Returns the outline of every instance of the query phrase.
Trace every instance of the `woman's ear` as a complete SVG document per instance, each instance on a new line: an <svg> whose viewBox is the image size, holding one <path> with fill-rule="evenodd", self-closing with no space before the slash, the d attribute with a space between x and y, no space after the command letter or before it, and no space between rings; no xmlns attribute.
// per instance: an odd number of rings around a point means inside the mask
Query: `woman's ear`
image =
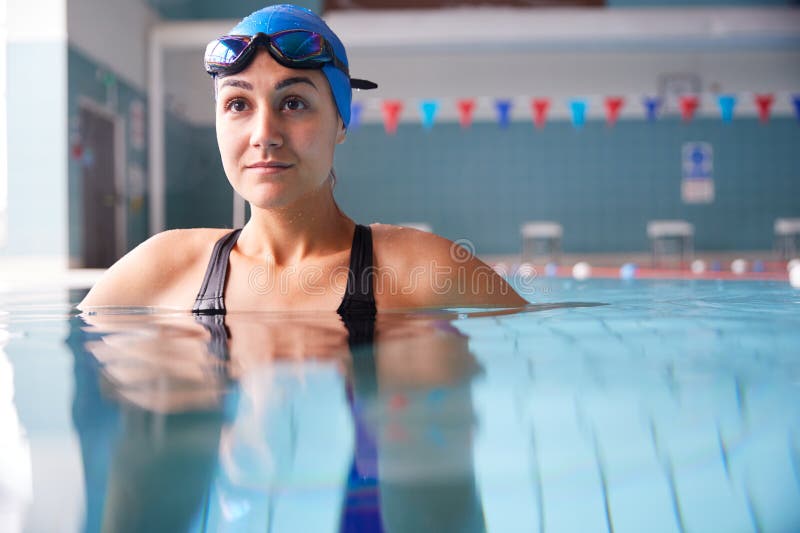
<svg viewBox="0 0 800 533"><path fill-rule="evenodd" d="M342 144L346 139L346 135L347 131L340 116L338 119L338 129L336 137L336 144Z"/></svg>

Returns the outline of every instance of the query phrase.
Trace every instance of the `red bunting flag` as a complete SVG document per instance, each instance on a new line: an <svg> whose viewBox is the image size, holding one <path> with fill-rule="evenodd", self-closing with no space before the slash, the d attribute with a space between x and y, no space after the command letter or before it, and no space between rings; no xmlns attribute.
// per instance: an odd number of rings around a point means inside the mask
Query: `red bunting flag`
<svg viewBox="0 0 800 533"><path fill-rule="evenodd" d="M537 129L543 128L546 122L548 112L550 105L550 100L547 98L534 98L531 103L534 124Z"/></svg>
<svg viewBox="0 0 800 533"><path fill-rule="evenodd" d="M770 113L772 105L774 101L774 96L771 94L756 94L754 98L758 109L759 118L762 123L765 123L769 121Z"/></svg>
<svg viewBox="0 0 800 533"><path fill-rule="evenodd" d="M604 102L606 109L607 125L610 127L614 126L619 116L621 110L624 104L624 97L607 97Z"/></svg>
<svg viewBox="0 0 800 533"><path fill-rule="evenodd" d="M474 111L475 107L475 99L462 99L457 101L457 105L459 113L459 121L462 128L466 129L470 127L472 122L472 115Z"/></svg>
<svg viewBox="0 0 800 533"><path fill-rule="evenodd" d="M679 97L679 104L681 112L682 118L685 122L689 122L692 120L693 116L699 105L699 100L697 96L691 95L684 95Z"/></svg>
<svg viewBox="0 0 800 533"><path fill-rule="evenodd" d="M403 107L403 102L399 100L385 100L382 104L382 111L384 122L385 132L390 135L394 135L396 133L399 120L399 117Z"/></svg>

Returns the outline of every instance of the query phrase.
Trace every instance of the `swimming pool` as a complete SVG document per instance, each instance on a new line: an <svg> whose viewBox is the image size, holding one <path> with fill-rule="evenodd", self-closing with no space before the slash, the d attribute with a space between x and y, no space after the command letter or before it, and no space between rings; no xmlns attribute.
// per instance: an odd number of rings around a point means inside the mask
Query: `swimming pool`
<svg viewBox="0 0 800 533"><path fill-rule="evenodd" d="M541 279L527 286L526 297L540 305L525 313L494 316L468 311L384 315L375 323L376 342L349 346L347 331L336 318L323 315L228 314L224 325L169 313L120 312L81 319L70 310L83 290L3 293L0 338L0 530L49 531L599 531L727 531L779 532L800 530L800 292L783 282Z"/></svg>

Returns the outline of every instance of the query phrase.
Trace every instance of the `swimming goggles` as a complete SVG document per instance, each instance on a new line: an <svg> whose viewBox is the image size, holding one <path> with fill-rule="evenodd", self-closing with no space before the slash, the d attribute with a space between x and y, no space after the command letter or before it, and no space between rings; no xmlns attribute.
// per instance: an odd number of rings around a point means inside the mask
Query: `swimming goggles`
<svg viewBox="0 0 800 533"><path fill-rule="evenodd" d="M259 45L264 45L276 61L289 68L320 68L330 63L349 77L349 68L336 57L329 42L318 33L302 29L288 29L268 35L260 32L252 36L240 35L229 35L218 38L207 45L204 59L205 69L211 75L232 74L243 70ZM373 82L350 78L352 88L369 89L377 87Z"/></svg>

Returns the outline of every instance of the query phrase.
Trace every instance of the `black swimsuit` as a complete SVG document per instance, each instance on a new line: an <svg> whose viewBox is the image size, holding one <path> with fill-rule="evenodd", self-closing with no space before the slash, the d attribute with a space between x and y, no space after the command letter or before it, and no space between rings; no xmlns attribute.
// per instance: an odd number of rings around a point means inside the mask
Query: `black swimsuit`
<svg viewBox="0 0 800 533"><path fill-rule="evenodd" d="M372 287L373 265L371 228L356 224L351 250L350 266L345 295L337 311L342 316L354 314L375 314L376 308ZM213 315L226 313L224 302L224 288L231 249L237 241L241 228L232 231L221 238L215 244L204 279L192 310L194 314Z"/></svg>
<svg viewBox="0 0 800 533"><path fill-rule="evenodd" d="M373 253L371 229L367 226L356 224L351 250L350 264L345 294L337 312L342 318L349 333L349 342L351 346L372 342L374 333L374 320L376 308L372 285L373 271ZM216 242L199 292L196 298L192 311L199 321L212 331L212 343L217 345L214 353L224 350L226 336L223 316L226 312L224 301L224 290L230 253L242 229L238 228L225 235Z"/></svg>

